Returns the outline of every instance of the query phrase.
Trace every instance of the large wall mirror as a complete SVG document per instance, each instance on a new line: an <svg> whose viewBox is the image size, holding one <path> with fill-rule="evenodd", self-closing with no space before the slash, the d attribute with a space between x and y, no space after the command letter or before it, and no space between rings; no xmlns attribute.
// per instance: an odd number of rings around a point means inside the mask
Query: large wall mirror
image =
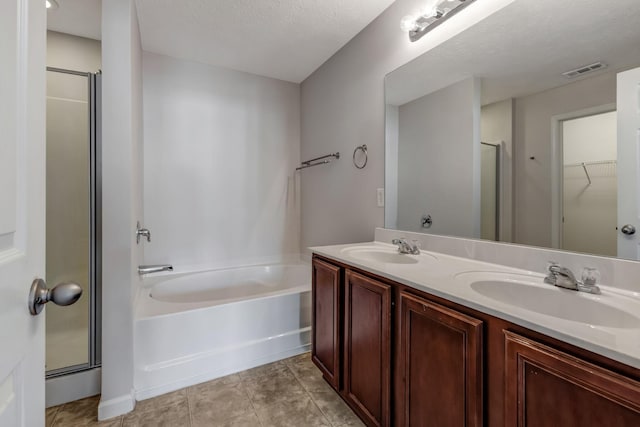
<svg viewBox="0 0 640 427"><path fill-rule="evenodd" d="M496 13L385 77L386 128L385 181L386 194L385 227L395 229L501 241L639 260L640 207L640 0L599 1L517 0Z"/></svg>

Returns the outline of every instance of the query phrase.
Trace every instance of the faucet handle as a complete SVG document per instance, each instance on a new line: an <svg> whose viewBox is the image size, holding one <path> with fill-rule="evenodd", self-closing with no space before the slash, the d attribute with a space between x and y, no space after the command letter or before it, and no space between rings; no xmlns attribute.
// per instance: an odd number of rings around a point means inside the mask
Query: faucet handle
<svg viewBox="0 0 640 427"><path fill-rule="evenodd" d="M547 264L546 270L548 273L546 277L545 277L543 281L548 284L555 285L556 285L556 275L554 271L553 272L553 267L558 265L560 264L554 261L548 261Z"/></svg>
<svg viewBox="0 0 640 427"><path fill-rule="evenodd" d="M142 228L140 222L138 221L136 225L136 243L139 244L140 242L140 238L141 236L146 237L148 243L149 242L151 241L151 231L145 228Z"/></svg>
<svg viewBox="0 0 640 427"><path fill-rule="evenodd" d="M600 278L601 278L600 273L598 269L589 267L585 267L582 271L581 280L582 278L582 283L588 286L592 286L599 282Z"/></svg>
<svg viewBox="0 0 640 427"><path fill-rule="evenodd" d="M559 266L559 263L551 260L547 262L547 266L546 270L549 272L553 271L552 270L552 267L557 266Z"/></svg>

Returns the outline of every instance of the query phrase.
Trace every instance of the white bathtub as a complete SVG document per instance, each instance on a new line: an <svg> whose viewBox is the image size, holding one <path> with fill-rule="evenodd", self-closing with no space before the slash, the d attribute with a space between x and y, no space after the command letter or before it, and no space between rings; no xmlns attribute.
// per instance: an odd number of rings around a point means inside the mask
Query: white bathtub
<svg viewBox="0 0 640 427"><path fill-rule="evenodd" d="M295 263L256 266L189 273L177 273L146 279L137 299L134 332L135 377L134 382L137 401L307 351L310 345L311 299L311 269L309 264Z"/></svg>

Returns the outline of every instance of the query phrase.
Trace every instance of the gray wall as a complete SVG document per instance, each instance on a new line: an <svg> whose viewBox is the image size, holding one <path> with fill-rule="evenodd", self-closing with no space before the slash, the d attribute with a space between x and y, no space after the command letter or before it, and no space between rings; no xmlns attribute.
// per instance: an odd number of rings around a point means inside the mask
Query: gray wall
<svg viewBox="0 0 640 427"><path fill-rule="evenodd" d="M97 72L101 67L101 41L90 39L52 31L47 31L47 66L85 72Z"/></svg>
<svg viewBox="0 0 640 427"><path fill-rule="evenodd" d="M301 208L302 226L301 247L303 251L310 245L334 244L373 240L374 227L383 225L384 209L376 206L376 189L384 186L384 75L436 46L453 33L458 33L513 1L503 0L470 6L480 14L466 13L467 19L450 20L415 43L409 42L407 34L399 29L401 18L419 8L424 2L419 0L398 0L301 84L301 113L302 119L301 159L306 159L339 151L343 158L328 165L311 168L301 172ZM365 169L357 170L351 162L352 151L360 144L367 144L369 151L369 163Z"/></svg>
<svg viewBox="0 0 640 427"><path fill-rule="evenodd" d="M514 145L515 171L514 207L515 229L514 242L545 247L551 247L552 242L551 229L551 121L554 116L616 102L616 72L610 72L605 74L525 97L517 98L515 102L515 141Z"/></svg>
<svg viewBox="0 0 640 427"><path fill-rule="evenodd" d="M480 84L476 79L470 78L403 105L399 109L399 128L398 169L398 208L397 225L399 230L416 231L427 231L432 233L465 237L480 237L480 156L479 118L480 112ZM423 214L432 215L433 225L429 230L422 229L420 219Z"/></svg>

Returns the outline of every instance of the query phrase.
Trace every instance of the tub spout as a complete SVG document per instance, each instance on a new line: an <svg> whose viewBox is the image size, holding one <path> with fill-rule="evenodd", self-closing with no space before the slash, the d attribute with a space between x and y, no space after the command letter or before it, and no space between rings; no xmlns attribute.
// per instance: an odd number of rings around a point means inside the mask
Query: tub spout
<svg viewBox="0 0 640 427"><path fill-rule="evenodd" d="M138 274L142 275L152 273L168 271L173 271L173 266L168 264L162 264L158 265L140 265L138 268Z"/></svg>

